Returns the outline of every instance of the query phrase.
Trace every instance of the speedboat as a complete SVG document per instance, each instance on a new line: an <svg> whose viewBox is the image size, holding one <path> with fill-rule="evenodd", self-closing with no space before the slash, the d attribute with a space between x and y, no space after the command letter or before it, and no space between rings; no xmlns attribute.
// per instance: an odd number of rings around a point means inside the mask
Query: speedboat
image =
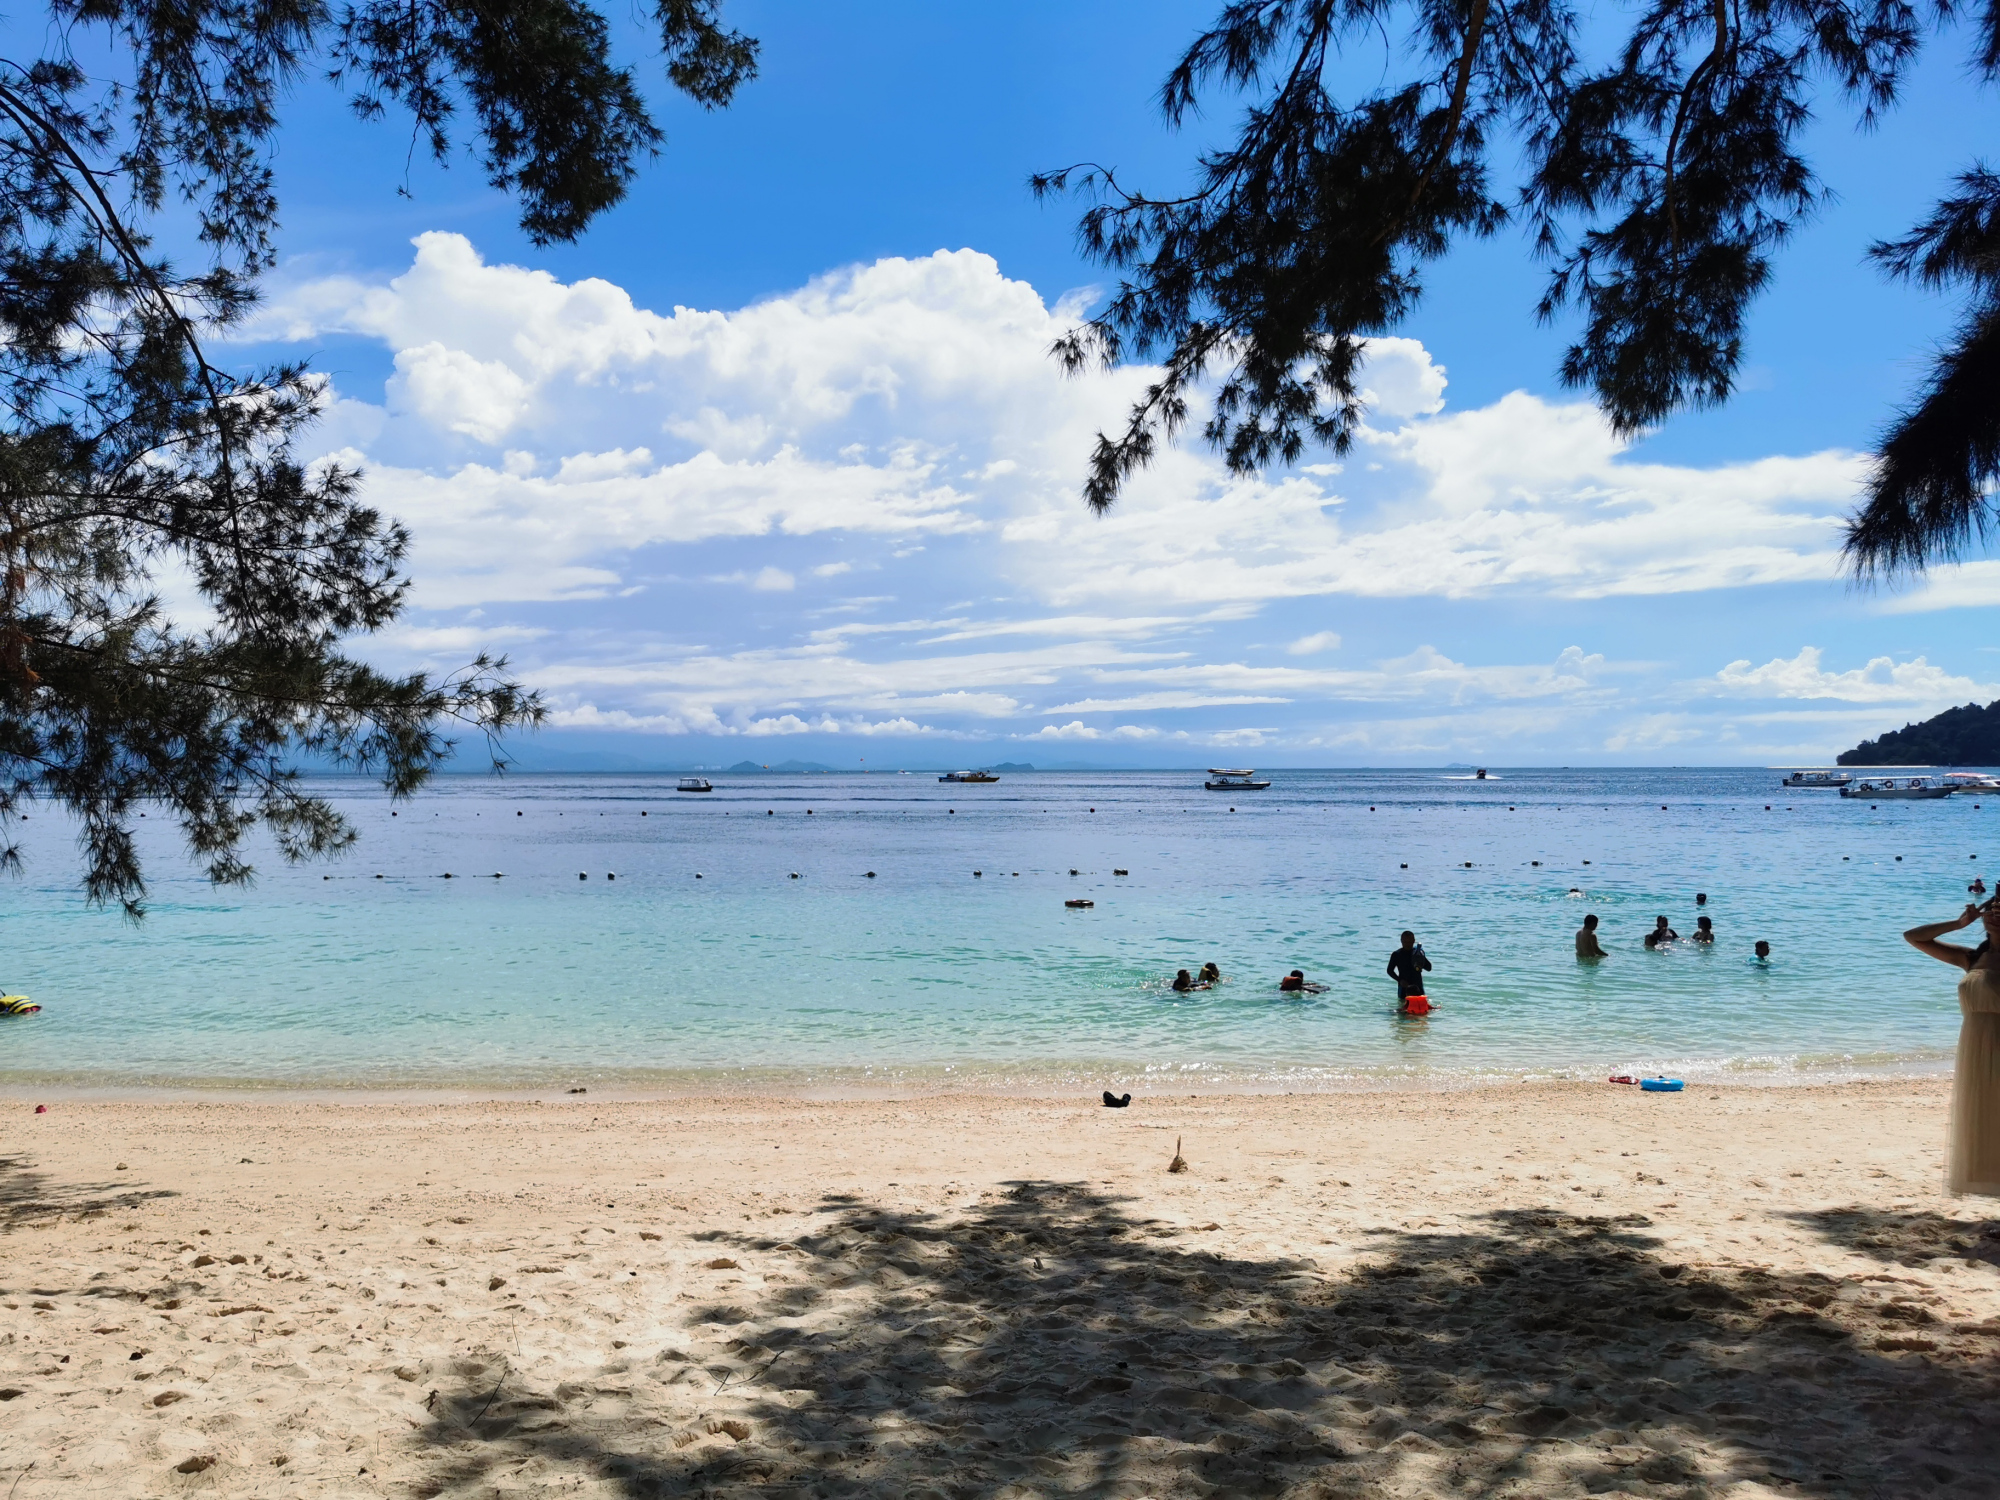
<svg viewBox="0 0 2000 1500"><path fill-rule="evenodd" d="M676 791L687 793L707 793L713 790L711 783L705 779L698 777L685 777L680 779Z"/></svg>
<svg viewBox="0 0 2000 1500"><path fill-rule="evenodd" d="M1272 783L1268 780L1257 780L1253 769L1208 768L1210 779L1204 783L1205 789L1212 791L1258 790L1268 789Z"/></svg>
<svg viewBox="0 0 2000 1500"><path fill-rule="evenodd" d="M2000 793L2000 778L1984 772L1947 772L1944 778L1954 792Z"/></svg>
<svg viewBox="0 0 2000 1500"><path fill-rule="evenodd" d="M975 771L950 772L938 777L939 783L976 783L980 784L997 783L1000 778L987 772Z"/></svg>
<svg viewBox="0 0 2000 1500"><path fill-rule="evenodd" d="M1797 770L1784 778L1781 784L1784 788L1805 789L1836 789L1848 785L1853 779L1848 773L1829 770Z"/></svg>
<svg viewBox="0 0 2000 1500"><path fill-rule="evenodd" d="M1886 778L1878 784L1871 781L1854 782L1839 788L1841 798L1877 801L1882 800L1929 800L1949 797L1954 792L1954 786L1933 781L1927 777L1914 777L1898 785L1893 778Z"/></svg>

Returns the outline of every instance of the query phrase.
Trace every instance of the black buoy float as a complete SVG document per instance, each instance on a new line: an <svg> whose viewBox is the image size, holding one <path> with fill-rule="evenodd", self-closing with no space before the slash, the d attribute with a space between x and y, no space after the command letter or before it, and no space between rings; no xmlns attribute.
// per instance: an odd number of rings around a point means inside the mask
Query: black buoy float
<svg viewBox="0 0 2000 1500"><path fill-rule="evenodd" d="M581 882L588 879L587 874L579 871L578 878Z"/></svg>
<svg viewBox="0 0 2000 1500"><path fill-rule="evenodd" d="M865 877L871 879L877 878L876 872L871 870L866 872Z"/></svg>
<svg viewBox="0 0 2000 1500"><path fill-rule="evenodd" d="M983 872L979 870L974 870L973 873L974 878L980 878L983 876Z"/></svg>

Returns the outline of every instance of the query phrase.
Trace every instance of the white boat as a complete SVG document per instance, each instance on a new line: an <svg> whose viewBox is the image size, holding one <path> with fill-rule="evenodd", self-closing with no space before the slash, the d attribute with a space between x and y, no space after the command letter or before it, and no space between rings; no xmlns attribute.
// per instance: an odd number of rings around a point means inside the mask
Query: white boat
<svg viewBox="0 0 2000 1500"><path fill-rule="evenodd" d="M1210 779L1204 783L1205 789L1212 791L1257 790L1268 789L1272 783L1268 780L1257 780L1253 769L1208 768Z"/></svg>
<svg viewBox="0 0 2000 1500"><path fill-rule="evenodd" d="M1980 772L1950 772L1944 778L1954 792L2000 793L2000 777Z"/></svg>
<svg viewBox="0 0 2000 1500"><path fill-rule="evenodd" d="M986 784L997 783L1000 778L987 772L974 770L950 772L937 778L940 783L966 784Z"/></svg>
<svg viewBox="0 0 2000 1500"><path fill-rule="evenodd" d="M676 791L687 793L707 793L713 790L711 783L705 779L698 777L685 777L680 779Z"/></svg>
<svg viewBox="0 0 2000 1500"><path fill-rule="evenodd" d="M1797 770L1784 778L1781 784L1784 788L1801 789L1837 789L1852 783L1853 777L1847 773L1830 770Z"/></svg>
<svg viewBox="0 0 2000 1500"><path fill-rule="evenodd" d="M1955 789L1951 785L1933 781L1927 777L1910 778L1898 786L1893 778L1885 778L1879 783L1868 781L1853 782L1838 789L1842 798L1873 801L1886 800L1929 800L1949 797Z"/></svg>

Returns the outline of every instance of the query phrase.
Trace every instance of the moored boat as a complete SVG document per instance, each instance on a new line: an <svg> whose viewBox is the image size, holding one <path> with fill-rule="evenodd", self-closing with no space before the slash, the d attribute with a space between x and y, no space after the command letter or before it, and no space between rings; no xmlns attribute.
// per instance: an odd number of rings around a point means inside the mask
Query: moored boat
<svg viewBox="0 0 2000 1500"><path fill-rule="evenodd" d="M997 783L1000 778L987 772L975 771L950 772L938 777L939 782L960 784L973 783L978 784Z"/></svg>
<svg viewBox="0 0 2000 1500"><path fill-rule="evenodd" d="M705 779L698 777L685 777L680 779L676 791L688 793L707 793L713 790L711 783Z"/></svg>
<svg viewBox="0 0 2000 1500"><path fill-rule="evenodd" d="M1269 789L1271 781L1255 779L1255 772L1251 769L1208 768L1210 779L1204 783L1205 789L1212 791L1255 790Z"/></svg>
<svg viewBox="0 0 2000 1500"><path fill-rule="evenodd" d="M1935 782L1927 777L1908 778L1900 785L1892 778L1885 778L1879 784L1872 781L1853 782L1838 789L1841 798L1873 801L1888 800L1930 800L1950 797L1954 789L1951 785Z"/></svg>
<svg viewBox="0 0 2000 1500"><path fill-rule="evenodd" d="M1853 777L1847 773L1833 770L1816 769L1812 770L1795 770L1784 778L1781 784L1784 788L1801 789L1837 789L1852 783Z"/></svg>

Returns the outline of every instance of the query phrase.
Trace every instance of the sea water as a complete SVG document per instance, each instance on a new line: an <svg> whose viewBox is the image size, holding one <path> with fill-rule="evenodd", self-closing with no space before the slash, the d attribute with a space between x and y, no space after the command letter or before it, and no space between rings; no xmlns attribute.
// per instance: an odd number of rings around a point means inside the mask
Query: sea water
<svg viewBox="0 0 2000 1500"><path fill-rule="evenodd" d="M188 865L159 809L138 822L153 890L143 925L82 903L73 829L43 809L23 827L26 874L0 885L0 985L44 1003L41 1015L0 1022L0 1084L90 1088L671 1089L1296 1089L1633 1072L1761 1080L1940 1067L1956 1034L1955 974L1900 941L1904 927L1955 916L1985 863L2000 799L1875 803L1783 787L1775 770L1497 770L1485 781L1449 771L1271 771L1269 791L1206 792L1200 773L1005 773L996 785L941 785L935 773L721 777L710 794L679 794L673 776L452 775L401 805L360 779L315 782L360 831L359 845L335 862L289 866L266 851L250 888L213 889ZM1431 1018L1400 1018L1385 962L1408 927L1431 957ZM1600 916L1604 961L1577 962L1572 937L1586 911ZM1215 989L1176 995L1172 975L1213 960L1227 977ZM1641 946L1658 914L1684 939L1657 953ZM1276 981L1296 967L1325 992L1285 995ZM1713 947L1687 942L1699 913L1714 919Z"/></svg>

